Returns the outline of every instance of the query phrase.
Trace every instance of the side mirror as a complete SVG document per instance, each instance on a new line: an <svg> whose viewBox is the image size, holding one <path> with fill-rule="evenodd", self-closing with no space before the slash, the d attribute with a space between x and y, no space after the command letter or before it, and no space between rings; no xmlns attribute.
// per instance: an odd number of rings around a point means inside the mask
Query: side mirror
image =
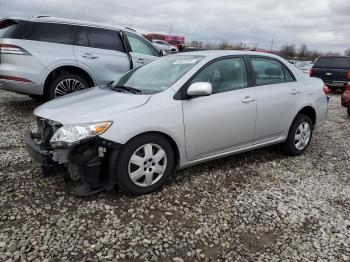
<svg viewBox="0 0 350 262"><path fill-rule="evenodd" d="M212 87L211 83L207 82L197 82L192 84L191 84L189 88L187 90L187 95L190 96L208 96L212 94Z"/></svg>
<svg viewBox="0 0 350 262"><path fill-rule="evenodd" d="M167 54L167 52L163 50L160 50L160 56L166 56Z"/></svg>

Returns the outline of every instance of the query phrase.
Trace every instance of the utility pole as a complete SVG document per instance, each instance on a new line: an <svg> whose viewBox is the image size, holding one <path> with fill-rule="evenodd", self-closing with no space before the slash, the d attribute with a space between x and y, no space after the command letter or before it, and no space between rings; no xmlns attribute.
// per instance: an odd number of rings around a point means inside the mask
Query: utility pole
<svg viewBox="0 0 350 262"><path fill-rule="evenodd" d="M272 38L270 51L271 50L272 52L274 44L274 39Z"/></svg>
<svg viewBox="0 0 350 262"><path fill-rule="evenodd" d="M169 30L169 34L171 37L173 29L173 25L171 22Z"/></svg>

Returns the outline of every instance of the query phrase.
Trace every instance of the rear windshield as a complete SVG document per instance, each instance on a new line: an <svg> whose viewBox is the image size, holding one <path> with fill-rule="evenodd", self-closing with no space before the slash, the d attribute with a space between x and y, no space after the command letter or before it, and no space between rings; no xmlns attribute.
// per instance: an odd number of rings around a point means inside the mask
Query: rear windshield
<svg viewBox="0 0 350 262"><path fill-rule="evenodd" d="M348 57L322 57L318 59L314 67L335 68L349 68L350 66Z"/></svg>

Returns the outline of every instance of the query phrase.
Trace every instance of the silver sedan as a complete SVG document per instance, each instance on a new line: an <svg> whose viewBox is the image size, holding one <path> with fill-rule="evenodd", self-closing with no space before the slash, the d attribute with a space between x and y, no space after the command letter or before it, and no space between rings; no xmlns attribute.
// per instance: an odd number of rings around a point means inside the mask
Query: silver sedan
<svg viewBox="0 0 350 262"><path fill-rule="evenodd" d="M34 113L38 118L38 132L27 132L26 138L28 150L32 156L42 164L47 175L68 173L73 179L81 178L82 183L71 192L77 195L88 195L118 186L121 190L129 194L143 194L150 193L162 187L175 170L206 161L279 143L284 153L293 156L301 155L307 150L312 138L312 132L325 120L327 113L327 98L322 80L307 77L299 70L282 58L271 54L243 51L207 51L167 56L128 72L118 80L108 85L101 86L56 99L37 108Z"/></svg>

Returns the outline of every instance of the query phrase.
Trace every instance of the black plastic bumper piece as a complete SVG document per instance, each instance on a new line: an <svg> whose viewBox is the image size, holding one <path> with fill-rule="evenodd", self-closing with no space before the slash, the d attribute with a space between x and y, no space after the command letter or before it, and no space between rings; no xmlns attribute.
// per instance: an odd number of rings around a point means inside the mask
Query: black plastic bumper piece
<svg viewBox="0 0 350 262"><path fill-rule="evenodd" d="M36 134L31 132L32 131L28 130L25 133L25 137L24 137L26 145L26 148L30 156L41 165L43 172L44 176L47 177L63 175L67 173L66 168L62 165L56 163L52 161L52 153L49 148L43 145L39 144L35 142L35 139L38 138Z"/></svg>

